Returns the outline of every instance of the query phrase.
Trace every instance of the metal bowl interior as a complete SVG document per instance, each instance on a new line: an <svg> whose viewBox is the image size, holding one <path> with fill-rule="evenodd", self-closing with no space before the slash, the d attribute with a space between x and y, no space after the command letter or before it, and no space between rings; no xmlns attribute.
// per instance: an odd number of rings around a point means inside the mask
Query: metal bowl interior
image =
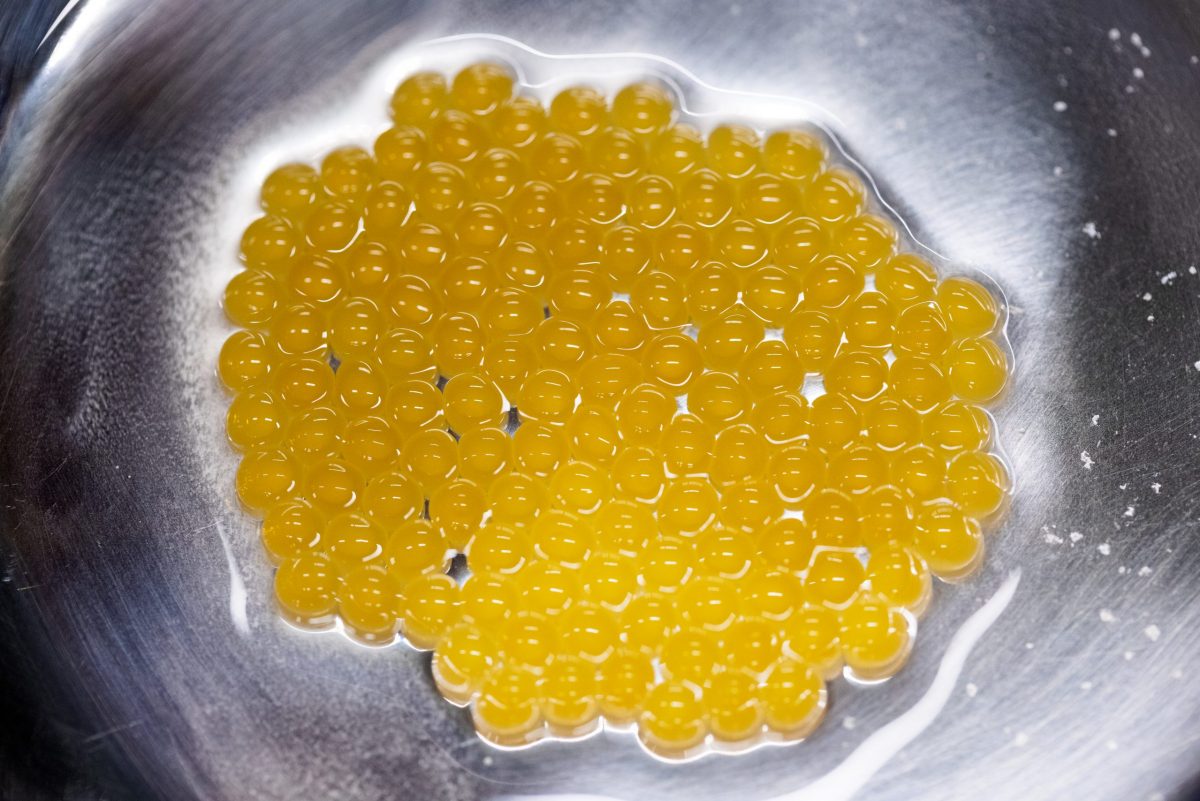
<svg viewBox="0 0 1200 801"><path fill-rule="evenodd" d="M29 79L6 107L0 150L0 521L5 557L0 613L12 645L2 664L14 721L4 770L17 798L491 798L509 795L590 794L619 798L1050 798L1132 799L1184 795L1200 761L1200 692L1190 670L1200 651L1200 547L1195 538L1200 419L1189 399L1200 386L1197 183L1200 178L1200 19L1172 4L1101 4L1070 10L1033 3L886 6L797 3L286 2L83 0L39 48ZM670 766L648 757L625 735L503 753L478 740L467 717L438 698L424 657L403 648L363 649L339 635L303 636L279 621L269 599L270 568L230 489L235 462L221 432L226 401L211 368L225 330L217 300L229 272L249 169L316 118L336 120L415 43L465 31L507 36L552 54L646 52L685 65L697 81L746 92L801 97L828 111L836 134L868 169L921 243L995 278L1009 299L1009 332L1020 370L997 418L1019 488L983 571L961 586L941 586L909 666L882 688L836 684L828 722L804 744Z"/></svg>

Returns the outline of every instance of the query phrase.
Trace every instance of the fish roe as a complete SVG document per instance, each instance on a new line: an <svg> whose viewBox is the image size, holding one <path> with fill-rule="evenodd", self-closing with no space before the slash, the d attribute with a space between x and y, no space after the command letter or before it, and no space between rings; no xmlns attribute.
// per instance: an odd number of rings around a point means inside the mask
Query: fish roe
<svg viewBox="0 0 1200 801"><path fill-rule="evenodd" d="M390 99L391 125L366 148L348 144L313 164L284 163L262 181L261 208L238 242L241 267L221 296L234 331L220 350L217 375L232 395L225 430L240 459L233 486L244 509L259 520L279 616L297 626L318 629L337 624L362 644L381 646L398 639L432 654L433 683L449 702L469 708L479 736L502 747L582 737L605 725L632 729L647 750L668 759L804 738L821 722L830 699L825 686L844 670L871 681L900 670L940 583L961 581L978 568L1013 488L988 408L1005 394L1013 366L1004 337L1004 299L978 278L940 274L822 135L803 125L763 131L745 124L692 125L667 85L634 82L609 95L582 82L539 97L506 64L480 61L453 75L419 71L402 81Z"/></svg>

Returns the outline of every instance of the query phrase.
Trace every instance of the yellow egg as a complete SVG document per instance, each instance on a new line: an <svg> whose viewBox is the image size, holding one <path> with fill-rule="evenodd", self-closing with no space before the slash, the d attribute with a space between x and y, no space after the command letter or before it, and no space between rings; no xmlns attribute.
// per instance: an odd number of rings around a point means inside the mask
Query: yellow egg
<svg viewBox="0 0 1200 801"><path fill-rule="evenodd" d="M513 90L514 79L509 69L504 65L488 62L477 62L461 70L454 78L450 88L450 101L458 108L475 114L482 115L491 113L502 103L510 98Z"/></svg>
<svg viewBox="0 0 1200 801"><path fill-rule="evenodd" d="M626 440L650 444L657 442L676 410L676 405L672 396L654 384L644 383L629 390L617 405L617 418L622 437Z"/></svg>
<svg viewBox="0 0 1200 801"><path fill-rule="evenodd" d="M663 531L688 536L698 533L714 522L720 509L719 497L715 488L704 478L684 478L668 483L657 503L657 513L659 525Z"/></svg>
<svg viewBox="0 0 1200 801"><path fill-rule="evenodd" d="M555 562L537 560L528 565L519 572L518 583L522 591L522 602L525 609L553 617L559 616L580 597L578 579L574 569Z"/></svg>
<svg viewBox="0 0 1200 801"><path fill-rule="evenodd" d="M781 499L788 508L795 509L810 495L826 482L827 461L825 455L815 448L810 448L802 442L782 448L773 454L768 469L767 477Z"/></svg>
<svg viewBox="0 0 1200 801"><path fill-rule="evenodd" d="M764 324L745 307L739 304L734 306L718 317L702 325L697 336L697 341L701 348L706 365L712 370L732 372L738 368L752 347L763 339Z"/></svg>
<svg viewBox="0 0 1200 801"><path fill-rule="evenodd" d="M613 99L611 112L614 123L637 134L652 134L665 128L670 123L673 112L674 100L667 89L655 83L644 81L629 84L618 91Z"/></svg>
<svg viewBox="0 0 1200 801"><path fill-rule="evenodd" d="M451 435L445 431L436 429L426 429L413 434L404 445L400 462L401 466L427 495L454 475L457 470L457 444Z"/></svg>
<svg viewBox="0 0 1200 801"><path fill-rule="evenodd" d="M718 125L709 135L706 145L706 155L709 164L720 174L733 178L743 177L756 168L759 160L759 137L753 130L745 126L733 124Z"/></svg>
<svg viewBox="0 0 1200 801"><path fill-rule="evenodd" d="M695 545L699 560L699 570L706 575L715 576L726 579L738 579L746 574L751 565L757 550L755 541L749 533L728 528L711 528L698 535ZM728 491L722 495L723 502L728 501Z"/></svg>
<svg viewBox="0 0 1200 801"><path fill-rule="evenodd" d="M341 579L338 569L327 557L317 554L311 554L284 562L276 572L274 587L276 601L281 612L288 621L307 628L325 628L332 624L337 610Z"/></svg>
<svg viewBox="0 0 1200 801"><path fill-rule="evenodd" d="M486 502L483 490L475 483L460 477L442 484L431 492L429 498L429 515L431 523L440 529L450 547L461 552L482 523L483 516L486 511Z"/></svg>
<svg viewBox="0 0 1200 801"><path fill-rule="evenodd" d="M867 578L870 583L871 592L892 606L906 608L915 615L920 615L929 602L932 591L929 569L922 558L909 546L893 544L880 548L873 548L867 564Z"/></svg>
<svg viewBox="0 0 1200 801"><path fill-rule="evenodd" d="M700 349L695 340L683 334L677 333L669 333L656 335L643 348L643 361L647 377L671 394L676 395L684 394L693 381L703 371L703 363Z"/></svg>
<svg viewBox="0 0 1200 801"><path fill-rule="evenodd" d="M620 629L616 615L597 604L584 600L574 602L557 620L559 635L558 644L559 652L576 656L593 664L603 663L619 645Z"/></svg>
<svg viewBox="0 0 1200 801"><path fill-rule="evenodd" d="M841 167L834 167L823 172L812 180L806 189L805 198L806 207L814 217L821 221L834 223L847 220L859 214L866 201L866 190L861 180L851 172Z"/></svg>
<svg viewBox="0 0 1200 801"><path fill-rule="evenodd" d="M407 124L417 124L425 122L444 106L447 100L448 90L446 82L442 75L432 72L418 72L406 79L398 86L391 99L392 116L397 122Z"/></svg>
<svg viewBox="0 0 1200 801"><path fill-rule="evenodd" d="M613 491L612 480L606 470L588 462L573 460L558 468L551 480L550 488L553 502L561 509L580 515L588 515L596 511L600 505L610 499Z"/></svg>
<svg viewBox="0 0 1200 801"><path fill-rule="evenodd" d="M294 500L284 502L271 508L265 515L262 525L261 536L264 548L273 563L279 564L308 555L314 554L320 543L324 520L318 511L305 501Z"/></svg>
<svg viewBox="0 0 1200 801"><path fill-rule="evenodd" d="M853 300L843 315L843 322L846 339L850 345L862 348L888 348L893 342L895 316L891 302L880 292L868 291L861 294Z"/></svg>
<svg viewBox="0 0 1200 801"><path fill-rule="evenodd" d="M277 445L282 437L288 417L288 413L272 394L266 391L251 389L238 394L231 404L226 417L226 430L230 441L238 448L244 450L267 447Z"/></svg>
<svg viewBox="0 0 1200 801"><path fill-rule="evenodd" d="M324 317L316 308L309 304L298 304L279 311L273 319L270 334L274 341L277 352L287 355L318 354L325 348L326 328Z"/></svg>
<svg viewBox="0 0 1200 801"><path fill-rule="evenodd" d="M679 602L682 612L683 624L709 632L723 632L733 623L740 611L739 599L736 593L735 584L728 580L711 576L698 576L690 579L679 591Z"/></svg>
<svg viewBox="0 0 1200 801"><path fill-rule="evenodd" d="M645 549L650 538L657 535L657 525L650 509L645 505L626 499L617 499L612 502L603 505L593 520L598 539L598 546L603 551L615 552L628 557L636 557L641 555Z"/></svg>
<svg viewBox="0 0 1200 801"><path fill-rule="evenodd" d="M802 280L815 262L827 253L829 235L824 224L809 217L800 216L787 221L778 226L774 234L772 245L772 254L775 264L794 273Z"/></svg>
<svg viewBox="0 0 1200 801"><path fill-rule="evenodd" d="M390 529L405 521L413 520L424 512L424 498L420 490L410 478L397 471L378 473L366 483L359 509L380 525Z"/></svg>
<svg viewBox="0 0 1200 801"><path fill-rule="evenodd" d="M556 649L557 643L556 627L553 620L544 613L518 609L498 628L503 658L506 663L520 666L538 674L542 673ZM523 572L514 579L523 590L528 588L532 576Z"/></svg>
<svg viewBox="0 0 1200 801"><path fill-rule="evenodd" d="M391 387L386 398L386 405L397 425L398 430L407 435L421 429L444 426L443 414L444 406L444 397L431 380L423 378L403 380Z"/></svg>
<svg viewBox="0 0 1200 801"><path fill-rule="evenodd" d="M734 207L735 195L733 184L711 170L701 169L690 174L680 184L680 198L678 210L681 219L686 222L706 227L713 227L723 222L731 213Z"/></svg>
<svg viewBox="0 0 1200 801"><path fill-rule="evenodd" d="M852 447L832 456L829 462L829 481L831 486L851 495L864 494L888 479L888 466L886 458L873 447L866 445Z"/></svg>
<svg viewBox="0 0 1200 801"><path fill-rule="evenodd" d="M703 696L711 730L715 739L726 742L738 742L747 740L761 733L765 717L763 706L759 698L758 684L752 675L736 670L729 670L714 676L704 691Z"/></svg>
<svg viewBox="0 0 1200 801"><path fill-rule="evenodd" d="M627 352L639 350L649 335L649 330L643 317L638 313L625 301L611 301L602 309L592 325L596 339L600 347L608 350Z"/></svg>
<svg viewBox="0 0 1200 801"><path fill-rule="evenodd" d="M446 419L451 429L460 435L477 428L499 426L505 417L504 399L494 382L478 374L463 373L448 380L442 390Z"/></svg>
<svg viewBox="0 0 1200 801"><path fill-rule="evenodd" d="M333 455L341 447L346 421L330 406L319 406L291 417L287 424L284 445L301 460L313 457Z"/></svg>
<svg viewBox="0 0 1200 801"><path fill-rule="evenodd" d="M516 149L523 149L534 143L546 128L546 113L537 98L521 95L509 99L498 107L490 116L493 135L504 146Z"/></svg>
<svg viewBox="0 0 1200 801"><path fill-rule="evenodd" d="M554 426L560 426L565 424L574 410L578 392L575 383L568 374L554 369L542 368L530 375L522 384L517 397L517 406L522 418L540 422Z"/></svg>
<svg viewBox="0 0 1200 801"><path fill-rule="evenodd" d="M316 170L306 164L295 163L283 165L271 172L264 181L261 189L260 200L262 207L269 213L296 220L302 219L316 200L320 186L320 178Z"/></svg>
<svg viewBox="0 0 1200 801"><path fill-rule="evenodd" d="M519 571L526 562L532 549L527 540L527 534L524 528L496 522L490 522L475 533L466 548L468 567L472 570L490 571L496 573L511 574Z"/></svg>
<svg viewBox="0 0 1200 801"><path fill-rule="evenodd" d="M522 336L507 336L489 341L485 348L483 356L483 371L500 389L511 406L519 402L521 388L532 372L536 362L536 353L528 337Z"/></svg>
<svg viewBox="0 0 1200 801"><path fill-rule="evenodd" d="M237 331L226 340L220 352L218 364L218 371L222 381L228 389L236 392L265 384L273 365L274 357L263 334L247 331Z"/></svg>
<svg viewBox="0 0 1200 801"><path fill-rule="evenodd" d="M677 615L675 604L669 596L654 592L647 592L633 598L619 616L619 623L624 643L630 648L650 656L657 656L669 635L676 625Z"/></svg>
<svg viewBox="0 0 1200 801"><path fill-rule="evenodd" d="M713 319L731 307L737 301L739 292L739 276L733 268L719 262L708 262L692 271L685 282L686 302L691 318L697 324Z"/></svg>
<svg viewBox="0 0 1200 801"><path fill-rule="evenodd" d="M774 445L783 444L796 441L809 432L809 402L803 396L780 388L758 398L750 417L750 424L759 430ZM803 383L803 375L798 373L792 387Z"/></svg>
<svg viewBox="0 0 1200 801"><path fill-rule="evenodd" d="M485 488L494 479L512 469L514 459L511 437L499 427L476 427L468 430L460 436L458 449L459 467L459 475Z"/></svg>
<svg viewBox="0 0 1200 801"><path fill-rule="evenodd" d="M859 677L867 679L877 679L892 675L900 668L911 650L911 641L906 620L899 611L879 599L868 596L861 596L840 613L841 629L840 641L847 666Z"/></svg>
<svg viewBox="0 0 1200 801"><path fill-rule="evenodd" d="M461 619L461 590L452 578L440 573L430 573L410 581L405 587L403 593L404 608L401 617L401 627L406 640L414 647L420 650L432 650L439 642Z"/></svg>
<svg viewBox="0 0 1200 801"><path fill-rule="evenodd" d="M763 164L770 171L791 179L806 181L820 174L826 155L826 148L818 136L807 131L799 130L779 130L771 133L763 144Z"/></svg>
<svg viewBox="0 0 1200 801"><path fill-rule="evenodd" d="M841 608L851 601L858 592L865 578L865 571L856 554L847 551L833 550L822 550L814 554L804 581L804 591L807 600L815 606L825 606L831 608Z"/></svg>
<svg viewBox="0 0 1200 801"><path fill-rule="evenodd" d="M688 314L684 287L674 278L666 273L654 271L643 274L634 284L630 293L630 301L632 308L640 314L649 328L657 330L673 328L684 325L687 321Z"/></svg>
<svg viewBox="0 0 1200 801"><path fill-rule="evenodd" d="M911 406L889 395L885 395L863 406L863 422L866 432L866 441L874 447L887 452L894 451L918 442L921 435L921 419Z"/></svg>
<svg viewBox="0 0 1200 801"><path fill-rule="evenodd" d="M581 402L592 403L611 409L634 387L643 383L644 377L640 363L628 355L615 353L601 353L594 356L581 368L578 385Z"/></svg>
<svg viewBox="0 0 1200 801"><path fill-rule="evenodd" d="M666 756L677 757L684 755L702 743L707 732L705 710L698 691L693 684L679 681L669 681L655 686L645 699L643 710L639 718L638 736L649 751Z"/></svg>
<svg viewBox="0 0 1200 801"><path fill-rule="evenodd" d="M831 679L840 672L843 662L840 638L840 620L837 612L822 606L808 606L799 610L785 622L781 634L785 658L789 658L810 666L820 677Z"/></svg>
<svg viewBox="0 0 1200 801"><path fill-rule="evenodd" d="M593 88L585 86L574 86L566 89L558 93L551 102L549 110L550 122L573 136L586 137L597 132L606 121L607 115L607 104L603 95Z"/></svg>
<svg viewBox="0 0 1200 801"><path fill-rule="evenodd" d="M387 179L400 182L406 182L415 170L428 161L428 144L425 132L422 128L412 125L398 124L382 132L375 140L373 148L374 156L380 175Z"/></svg>
<svg viewBox="0 0 1200 801"><path fill-rule="evenodd" d="M245 270L234 276L226 287L224 299L224 310L230 321L239 326L250 328L264 327L269 324L279 303L280 292L276 281L270 274L255 270Z"/></svg>
<svg viewBox="0 0 1200 801"><path fill-rule="evenodd" d="M951 334L954 339L985 336L994 330L999 320L999 306L997 298L985 287L972 279L961 277L952 277L944 280L937 287L936 295L938 304L947 316Z"/></svg>
<svg viewBox="0 0 1200 801"><path fill-rule="evenodd" d="M838 349L843 332L840 326L833 317L823 312L805 309L790 316L784 327L784 341L801 361L808 373L821 372L827 369Z"/></svg>
<svg viewBox="0 0 1200 801"><path fill-rule="evenodd" d="M346 572L339 598L339 612L349 634L359 641L374 645L387 645L394 639L397 627L397 610L400 588L382 565L369 564L356 567Z"/></svg>
<svg viewBox="0 0 1200 801"><path fill-rule="evenodd" d="M677 124L668 128L654 140L650 147L650 163L655 171L666 176L679 176L692 170L702 163L705 157L705 145L701 134L692 126L684 124Z"/></svg>
<svg viewBox="0 0 1200 801"><path fill-rule="evenodd" d="M867 350L854 350L843 347L830 365L825 376L825 387L827 391L843 395L855 401L863 402L872 400L882 393L889 377L889 367L883 357Z"/></svg>
<svg viewBox="0 0 1200 801"><path fill-rule="evenodd" d="M532 238L541 238L549 233L562 212L563 202L557 189L552 185L538 180L526 184L515 192L509 203L509 212L513 225L514 232Z"/></svg>
<svg viewBox="0 0 1200 801"><path fill-rule="evenodd" d="M511 524L515 526L530 524L548 503L547 494L544 482L537 477L519 472L511 472L501 476L491 483L488 493L488 504L494 522Z"/></svg>
<svg viewBox="0 0 1200 801"><path fill-rule="evenodd" d="M374 183L376 170L376 166L370 153L360 147L352 146L345 146L333 150L323 159L320 174L323 187L327 193L335 197L344 199L349 203L356 204L360 202Z"/></svg>
<svg viewBox="0 0 1200 801"><path fill-rule="evenodd" d="M290 221L282 217L269 214L250 223L243 233L240 244L241 255L247 267L274 272L286 267L296 254L299 243L299 233ZM354 214L349 208L340 204L332 202L328 204L318 204L313 213L322 212L321 220L314 224L310 222L304 227L304 231L310 231L342 213Z"/></svg>
<svg viewBox="0 0 1200 801"><path fill-rule="evenodd" d="M766 722L769 728L784 739L799 739L808 735L819 723L825 711L827 697L824 683L815 667L805 662L785 657L772 667L759 692L764 709Z"/></svg>
<svg viewBox="0 0 1200 801"><path fill-rule="evenodd" d="M792 180L766 172L760 172L746 178L739 188L739 202L742 212L751 219L764 224L776 224L800 210L800 195Z"/></svg>
<svg viewBox="0 0 1200 801"><path fill-rule="evenodd" d="M805 276L803 289L806 306L819 311L832 312L846 307L863 290L865 278L861 269L840 256L830 255L820 259L810 267Z"/></svg>
<svg viewBox="0 0 1200 801"><path fill-rule="evenodd" d="M244 506L255 514L260 515L273 506L293 497L298 488L299 472L295 459L290 454L275 450L256 450L247 453L242 459L236 474L236 487L238 496Z"/></svg>
<svg viewBox="0 0 1200 801"><path fill-rule="evenodd" d="M611 299L612 290L607 278L594 268L581 267L562 272L552 280L549 293L550 306L555 314L567 319L579 322L591 321Z"/></svg>
<svg viewBox="0 0 1200 801"><path fill-rule="evenodd" d="M745 588L742 601L743 620L763 619L774 624L788 620L802 607L802 584L795 575L775 569L770 554L763 551L763 566L752 568L743 584ZM782 643L777 635L777 645Z"/></svg>
<svg viewBox="0 0 1200 801"><path fill-rule="evenodd" d="M922 506L916 511L914 545L917 551L924 559L933 573L944 580L960 580L975 570L981 562L984 549L984 542L978 523L948 502L938 501Z"/></svg>
<svg viewBox="0 0 1200 801"><path fill-rule="evenodd" d="M951 387L948 379L937 362L921 356L899 356L890 366L888 373L891 394L900 401L920 413L926 413L949 400Z"/></svg>
<svg viewBox="0 0 1200 801"><path fill-rule="evenodd" d="M1008 360L1004 352L994 340L983 338L967 338L954 345L947 353L943 362L950 391L960 399L975 403L985 403L993 400L1001 394L1008 380Z"/></svg>
<svg viewBox="0 0 1200 801"><path fill-rule="evenodd" d="M677 195L673 184L666 178L656 175L647 175L640 178L630 187L626 211L629 222L650 229L661 227L674 217L677 206Z"/></svg>
<svg viewBox="0 0 1200 801"><path fill-rule="evenodd" d="M569 455L569 440L562 430L545 423L533 422L524 422L512 437L516 467L529 475L544 478L549 477L565 462Z"/></svg>
<svg viewBox="0 0 1200 801"><path fill-rule="evenodd" d="M360 214L357 208L346 202L332 199L319 200L306 219L303 230L308 244L318 251L329 252L340 252L350 245L358 231L360 220Z"/></svg>
<svg viewBox="0 0 1200 801"><path fill-rule="evenodd" d="M845 548L853 548L862 545L862 534L857 505L849 494L841 488L839 481L838 486L823 489L808 500L804 508L805 517L817 545ZM842 478L836 475L838 464L832 459L828 470L830 478Z"/></svg>
<svg viewBox="0 0 1200 801"><path fill-rule="evenodd" d="M353 467L343 460L335 458L328 458L309 465L306 474L303 486L305 493L319 509L327 513L349 508L357 502L364 488L363 476Z"/></svg>
<svg viewBox="0 0 1200 801"><path fill-rule="evenodd" d="M723 654L717 634L698 628L690 628L685 625L667 638L663 645L659 661L662 669L666 676L677 681L686 681L700 688L716 673L723 660Z"/></svg>
<svg viewBox="0 0 1200 801"><path fill-rule="evenodd" d="M580 579L587 599L610 611L618 613L626 607L638 589L636 565L631 557L615 553L599 551L590 554L580 568Z"/></svg>
<svg viewBox="0 0 1200 801"><path fill-rule="evenodd" d="M602 246L603 251L602 264L616 291L628 292L639 275L649 269L652 252L650 239L648 233L640 228L628 225L617 225L612 227L604 234Z"/></svg>
<svg viewBox="0 0 1200 801"><path fill-rule="evenodd" d="M704 230L682 222L672 222L658 231L655 238L659 267L678 281L684 281L689 271L706 260L711 249L708 235Z"/></svg>
<svg viewBox="0 0 1200 801"><path fill-rule="evenodd" d="M476 316L463 312L450 312L442 316L433 328L433 352L436 365L440 374L447 377L453 377L463 372L476 371L481 367L484 353L484 335Z"/></svg>
<svg viewBox="0 0 1200 801"><path fill-rule="evenodd" d="M947 453L983 449L991 439L991 421L986 412L980 407L959 401L952 401L940 407L925 418L925 430L931 444Z"/></svg>
<svg viewBox="0 0 1200 801"><path fill-rule="evenodd" d="M670 536L661 536L641 557L639 565L642 584L649 592L672 593L678 590L692 574L696 561L695 553L691 544L680 537ZM664 517L660 510L659 525L666 529L672 525L670 512L679 511L684 518L694 517L704 511L693 509L674 509L668 510L668 519L664 523Z"/></svg>
<svg viewBox="0 0 1200 801"><path fill-rule="evenodd" d="M582 144L575 136L554 132L550 132L543 135L532 145L529 160L536 176L552 184L564 184L578 176L585 163L585 154Z"/></svg>
<svg viewBox="0 0 1200 801"><path fill-rule="evenodd" d="M612 223L624 213L624 189L613 177L598 173L587 173L572 182L568 195L568 207L570 211L585 220L602 225Z"/></svg>
<svg viewBox="0 0 1200 801"><path fill-rule="evenodd" d="M751 534L763 530L782 514L784 507L772 484L766 480L755 480L751 479L723 487L720 517L721 523L729 530Z"/></svg>
<svg viewBox="0 0 1200 801"><path fill-rule="evenodd" d="M990 453L975 451L966 451L956 456L948 465L946 479L949 496L965 514L978 519L986 519L1000 509L1010 488L1007 470L998 457Z"/></svg>
<svg viewBox="0 0 1200 801"><path fill-rule="evenodd" d="M450 630L438 645L432 660L432 672L439 690L446 699L457 704L466 704L479 689L496 664L499 654L498 640L481 626L470 624L462 624Z"/></svg>
<svg viewBox="0 0 1200 801"><path fill-rule="evenodd" d="M598 670L598 696L601 711L608 722L619 725L634 720L642 710L645 699L655 683L654 668L649 656L631 649L623 648L616 651Z"/></svg>
<svg viewBox="0 0 1200 801"><path fill-rule="evenodd" d="M904 544L911 543L914 531L910 510L910 496L902 488L890 485L884 485L875 488L856 499L858 505L864 544L873 549L893 543ZM921 452L921 458L927 457L925 453Z"/></svg>
<svg viewBox="0 0 1200 801"><path fill-rule="evenodd" d="M580 323L558 316L554 316L541 320L534 333L535 345L538 351L538 362L541 367L560 371L569 375L577 374L579 370L591 355L592 347L592 336L588 329Z"/></svg>
<svg viewBox="0 0 1200 801"><path fill-rule="evenodd" d="M775 328L781 327L788 319L799 302L803 284L794 274L774 266L763 266L754 269L745 277L742 298L744 304L769 326Z"/></svg>
<svg viewBox="0 0 1200 801"><path fill-rule="evenodd" d="M611 176L619 182L628 181L638 175L645 167L646 155L642 142L637 135L621 128L609 128L599 132L591 138L589 153L590 165L600 173Z"/></svg>
<svg viewBox="0 0 1200 801"><path fill-rule="evenodd" d="M369 359L357 358L348 358L341 362L335 375L335 388L341 405L351 417L359 417L371 413L383 406L387 383L382 368L379 363Z"/></svg>
<svg viewBox="0 0 1200 801"><path fill-rule="evenodd" d="M855 440L862 428L862 418L856 407L849 399L836 394L826 393L813 400L810 407L810 419L811 425L810 442L828 453L833 453L842 449Z"/></svg>
<svg viewBox="0 0 1200 801"><path fill-rule="evenodd" d="M543 724L538 696L538 678L531 670L517 666L502 665L491 673L484 681L472 707L475 728L484 738L501 745L514 746L534 741L540 737Z"/></svg>
<svg viewBox="0 0 1200 801"><path fill-rule="evenodd" d="M510 617L519 602L520 590L513 577L475 569L462 586L462 617L464 621L487 627L493 631Z"/></svg>
<svg viewBox="0 0 1200 801"><path fill-rule="evenodd" d="M920 444L906 448L893 456L891 471L893 482L918 502L944 497L946 465L945 458L926 445Z"/></svg>
<svg viewBox="0 0 1200 801"><path fill-rule="evenodd" d="M662 458L650 448L634 446L624 449L611 466L613 481L619 497L623 499L651 503L657 500L665 484Z"/></svg>
<svg viewBox="0 0 1200 801"><path fill-rule="evenodd" d="M488 145L486 128L473 115L452 109L448 109L438 114L431 122L429 128L429 142L433 157L446 162L457 163L468 162L476 158Z"/></svg>
<svg viewBox="0 0 1200 801"><path fill-rule="evenodd" d="M698 475L704 473L709 462L715 437L715 428L693 414L677 414L668 425L664 432L659 448L668 471L675 475Z"/></svg>
<svg viewBox="0 0 1200 801"><path fill-rule="evenodd" d="M757 533L757 549L763 565L769 569L798 574L807 569L811 560L816 542L807 524L798 517L784 517L775 521Z"/></svg>
<svg viewBox="0 0 1200 801"><path fill-rule="evenodd" d="M558 736L567 738L581 736L596 728L600 709L597 697L598 687L595 664L571 654L557 654L550 663L539 684L539 695L542 713L552 732Z"/></svg>

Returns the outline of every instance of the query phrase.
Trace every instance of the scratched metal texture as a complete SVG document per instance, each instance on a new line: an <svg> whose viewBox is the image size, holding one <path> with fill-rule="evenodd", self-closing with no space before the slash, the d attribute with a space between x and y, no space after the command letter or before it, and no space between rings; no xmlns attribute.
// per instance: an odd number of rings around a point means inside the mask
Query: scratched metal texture
<svg viewBox="0 0 1200 801"><path fill-rule="evenodd" d="M1197 529L1200 477L1200 275L1200 18L1188 2L750 2L504 0L256 0L83 0L38 48L53 13L32 14L4 31L0 105L0 648L0 797L18 799L489 799L508 793L595 793L623 799L770 799L820 778L927 692L952 633L1019 568L1014 601L974 648L948 701L930 725L867 779L857 799L1183 799L1200 765L1200 546ZM952 261L985 270L1006 290L1019 374L997 418L1020 484L982 573L960 587L940 587L908 668L882 688L834 685L829 720L806 744L672 766L648 758L625 736L503 754L483 744L431 687L426 658L401 648L367 651L337 635L302 636L278 622L269 602L270 572L251 525L232 503L233 455L221 443L225 400L212 374L214 347L225 329L215 306L230 255L214 239L238 154L281 121L335 103L390 53L415 41L464 31L505 34L549 53L643 51L671 58L719 87L804 97L838 117L837 133L864 162L920 239Z"/></svg>

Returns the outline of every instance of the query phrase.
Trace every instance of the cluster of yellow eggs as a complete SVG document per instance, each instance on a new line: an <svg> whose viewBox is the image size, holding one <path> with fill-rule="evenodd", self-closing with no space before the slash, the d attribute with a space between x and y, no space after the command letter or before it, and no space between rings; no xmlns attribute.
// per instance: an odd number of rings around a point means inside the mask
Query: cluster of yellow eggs
<svg viewBox="0 0 1200 801"><path fill-rule="evenodd" d="M243 505L262 517L262 542L277 566L275 593L284 617L308 628L341 622L359 640L387 644L397 635L434 654L432 671L445 698L471 707L479 734L504 745L586 734L601 723L635 726L646 747L668 756L687 755L709 741L727 746L806 735L827 706L825 683L845 666L866 679L897 671L911 649L910 622L928 603L932 577L959 579L979 565L983 523L996 518L1009 489L983 405L1000 395L1008 375L996 297L971 278L944 278L920 255L898 251L894 223L870 211L861 178L831 161L820 137L800 128L761 134L741 125L718 125L708 135L677 121L672 97L656 83L631 83L611 99L585 86L564 89L548 104L517 94L508 68L479 62L452 78L424 72L404 80L391 99L394 124L367 148L334 149L319 166L281 166L262 185L263 216L248 225L240 246L244 266L225 290L225 312L238 327L220 352L220 376L235 395L227 419L228 436L243 455L235 484ZM454 554L465 554L465 569L448 574Z"/></svg>

